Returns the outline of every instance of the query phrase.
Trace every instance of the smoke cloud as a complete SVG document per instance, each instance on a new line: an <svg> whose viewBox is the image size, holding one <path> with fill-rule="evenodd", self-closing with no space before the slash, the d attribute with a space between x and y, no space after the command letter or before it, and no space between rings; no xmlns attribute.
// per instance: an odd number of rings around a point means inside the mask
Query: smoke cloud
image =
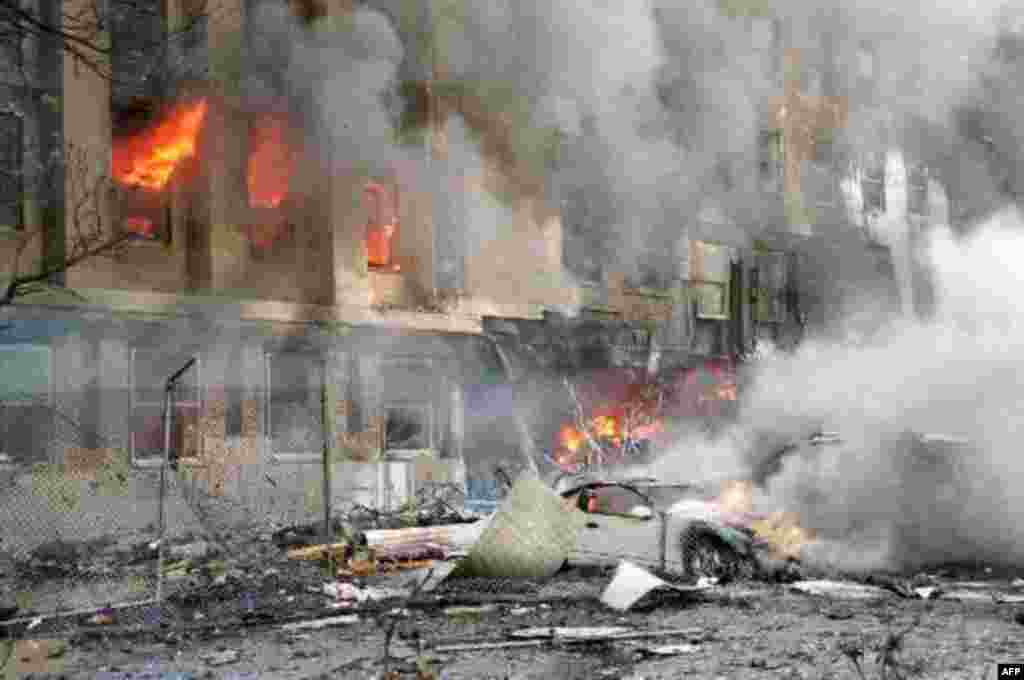
<svg viewBox="0 0 1024 680"><path fill-rule="evenodd" d="M924 323L892 317L871 332L852 322L846 342L811 339L792 354L777 352L763 356L755 364L750 389L744 394L740 426L715 440L687 439L656 464L664 478L710 482L755 474L783 445L819 431L839 433L842 444L807 446L783 459L776 473L768 478L755 503L762 510L788 509L797 512L803 525L816 531L821 539L810 554L849 569L919 566L928 563L978 559L1005 564L1024 555L1024 532L1015 518L1024 508L1016 484L1024 468L1017 451L1024 418L1024 372L1018 360L1024 347L1024 311L1018 295L1024 284L1017 263L1024 254L1023 223L1019 212L1005 212L983 225L973 236L959 241L946 227L932 233L924 257L938 288L935 317ZM927 436L928 445L913 448L908 433Z"/></svg>

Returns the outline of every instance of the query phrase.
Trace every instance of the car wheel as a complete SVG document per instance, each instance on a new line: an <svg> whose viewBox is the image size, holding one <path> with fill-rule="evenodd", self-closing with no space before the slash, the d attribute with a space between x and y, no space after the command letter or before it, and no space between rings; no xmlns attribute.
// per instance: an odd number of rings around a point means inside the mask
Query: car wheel
<svg viewBox="0 0 1024 680"><path fill-rule="evenodd" d="M689 578L696 579L702 576L717 578L721 584L740 578L751 578L756 574L757 566L756 560L748 546L737 545L725 538L718 527L704 521L694 521L681 532L680 539L681 560L684 572Z"/></svg>

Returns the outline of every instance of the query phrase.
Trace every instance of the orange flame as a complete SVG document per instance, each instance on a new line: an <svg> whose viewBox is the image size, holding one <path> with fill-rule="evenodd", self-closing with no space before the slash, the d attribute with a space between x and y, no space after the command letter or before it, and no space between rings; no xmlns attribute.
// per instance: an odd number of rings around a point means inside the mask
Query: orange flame
<svg viewBox="0 0 1024 680"><path fill-rule="evenodd" d="M288 194L290 181L293 169L293 154L287 143L287 121L282 115L268 115L259 121L252 131L250 153L248 161L247 183L250 206L261 208L277 208Z"/></svg>
<svg viewBox="0 0 1024 680"><path fill-rule="evenodd" d="M648 440L653 439L664 430L660 420L656 420L628 429L623 427L619 416L605 413L594 417L585 425L586 431L582 431L572 425L564 424L560 427L557 439L555 458L560 464L570 463L576 460L588 437L600 443L610 443L612 447L620 447L624 440Z"/></svg>
<svg viewBox="0 0 1024 680"><path fill-rule="evenodd" d="M794 512L776 511L766 516L762 515L750 523L749 527L760 540L764 542L776 557L785 557L799 558L801 547L815 538L813 532L800 526L798 517ZM753 483L748 480L733 480L723 484L716 502L719 507L726 512L749 516L753 510Z"/></svg>
<svg viewBox="0 0 1024 680"><path fill-rule="evenodd" d="M559 438L561 446L571 453L575 454L580 448L584 442L585 436L574 427L567 425L563 425L560 429Z"/></svg>
<svg viewBox="0 0 1024 680"><path fill-rule="evenodd" d="M792 513L779 511L771 514L766 518L754 522L749 526L759 538L765 541L777 556L782 557L799 558L802 547L814 538L813 532L800 526L796 515Z"/></svg>
<svg viewBox="0 0 1024 680"><path fill-rule="evenodd" d="M391 265L392 253L392 241L396 232L397 216L386 214L389 209L395 207L389 205L386 199L389 192L382 184L371 182L364 187L364 196L372 199L373 203L366 235L367 261L370 266L381 267L387 267Z"/></svg>
<svg viewBox="0 0 1024 680"><path fill-rule="evenodd" d="M112 166L115 179L124 184L152 190L162 190L181 163L195 155L197 138L207 111L207 104L205 98L193 103L179 105L158 125L138 135L126 139L116 140L112 150Z"/></svg>

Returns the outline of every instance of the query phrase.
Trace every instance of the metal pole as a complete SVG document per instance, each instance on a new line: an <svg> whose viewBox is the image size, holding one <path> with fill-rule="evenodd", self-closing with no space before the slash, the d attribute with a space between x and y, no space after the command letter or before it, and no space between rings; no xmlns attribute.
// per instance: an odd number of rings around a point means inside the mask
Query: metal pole
<svg viewBox="0 0 1024 680"><path fill-rule="evenodd" d="M169 380L166 387L164 395L163 430L164 438L164 456L160 469L159 495L158 506L158 528L157 591L156 598L158 602L162 601L163 577L162 579L166 519L165 514L166 480L166 471L169 464L170 452L172 402L174 383Z"/></svg>
<svg viewBox="0 0 1024 680"><path fill-rule="evenodd" d="M322 424L324 440L322 454L322 491L324 516L323 539L325 544L331 542L331 493L332 489L331 478L331 467L334 457L333 453L335 438L333 424L336 411L330 385L329 354L322 362L321 386Z"/></svg>
<svg viewBox="0 0 1024 680"><path fill-rule="evenodd" d="M667 572L667 543L668 515L666 511L662 511L658 513L660 523L659 530L659 541L660 563L660 568L663 573Z"/></svg>
<svg viewBox="0 0 1024 680"><path fill-rule="evenodd" d="M165 503L166 499L166 473L170 460L172 407L174 391L177 382L184 373L196 363L196 358L192 357L166 381L164 397L163 427L164 443L164 455L160 470L160 474L158 506L158 534L157 541L158 549L157 570L157 585L156 602L162 602L164 541L166 529Z"/></svg>

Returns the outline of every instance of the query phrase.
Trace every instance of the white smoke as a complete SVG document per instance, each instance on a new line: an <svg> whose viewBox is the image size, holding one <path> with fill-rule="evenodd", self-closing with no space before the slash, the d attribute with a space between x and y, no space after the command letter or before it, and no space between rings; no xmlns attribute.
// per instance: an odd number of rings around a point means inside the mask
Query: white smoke
<svg viewBox="0 0 1024 680"><path fill-rule="evenodd" d="M1024 224L1019 213L1005 212L981 227L973 237L958 242L945 227L930 234L928 256L937 289L936 315L928 321L887 320L874 333L843 341L810 340L792 354L772 353L758 360L752 385L743 398L740 433L711 442L685 441L660 462L664 474L689 477L689 481L720 480L744 468L747 476L786 442L803 438L815 430L838 431L843 441L841 445L813 446L785 458L756 504L762 509L790 509L821 537L817 556L848 568L918 565L936 561L979 559L1009 561L1024 556L1024 530L1016 519L1024 508L1016 483L1024 472L1024 461L1019 454L1019 434L1024 428L1024 312L1024 275L1018 265L1024 255ZM931 465L908 447L908 433L952 438L953 446L934 439L931 450L953 451L948 464Z"/></svg>

